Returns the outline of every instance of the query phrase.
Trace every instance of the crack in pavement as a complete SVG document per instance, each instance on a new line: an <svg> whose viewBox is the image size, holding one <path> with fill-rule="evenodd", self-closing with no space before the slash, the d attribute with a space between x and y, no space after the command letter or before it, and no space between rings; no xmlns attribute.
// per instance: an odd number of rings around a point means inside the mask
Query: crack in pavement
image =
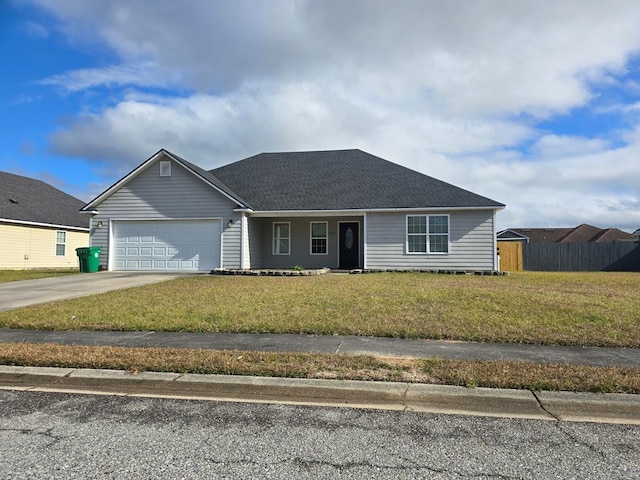
<svg viewBox="0 0 640 480"><path fill-rule="evenodd" d="M561 422L562 420L561 418L553 413L547 409L538 396L535 391L531 390L530 391L540 407L543 411L552 417L558 422Z"/></svg>
<svg viewBox="0 0 640 480"><path fill-rule="evenodd" d="M52 433L55 428L51 427L43 431L39 431L35 429L21 428L0 428L0 432L16 432L25 435L43 436L54 440L44 446L48 447L54 445L60 441L65 438L63 436L55 435Z"/></svg>

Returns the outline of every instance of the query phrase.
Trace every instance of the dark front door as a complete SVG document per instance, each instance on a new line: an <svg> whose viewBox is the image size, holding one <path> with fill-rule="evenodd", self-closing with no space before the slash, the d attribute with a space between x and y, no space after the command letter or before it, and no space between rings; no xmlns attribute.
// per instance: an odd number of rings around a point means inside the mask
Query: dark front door
<svg viewBox="0 0 640 480"><path fill-rule="evenodd" d="M339 223L339 268L347 270L359 268L359 224L356 222L352 222L348 223Z"/></svg>

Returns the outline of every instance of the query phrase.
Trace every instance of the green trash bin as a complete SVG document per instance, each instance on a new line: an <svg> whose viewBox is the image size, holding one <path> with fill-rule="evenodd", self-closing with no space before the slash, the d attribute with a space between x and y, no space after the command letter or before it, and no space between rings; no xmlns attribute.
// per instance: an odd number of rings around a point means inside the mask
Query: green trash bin
<svg viewBox="0 0 640 480"><path fill-rule="evenodd" d="M99 258L101 250L101 247L83 247L81 248L77 248L76 252L79 259L80 268L80 272L85 273L89 273L98 272L99 268Z"/></svg>

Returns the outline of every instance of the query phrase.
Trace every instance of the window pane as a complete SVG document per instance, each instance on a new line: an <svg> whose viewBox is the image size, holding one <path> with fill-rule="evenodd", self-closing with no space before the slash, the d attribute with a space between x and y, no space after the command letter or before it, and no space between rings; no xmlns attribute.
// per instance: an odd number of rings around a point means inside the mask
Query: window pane
<svg viewBox="0 0 640 480"><path fill-rule="evenodd" d="M429 235L429 242L430 252L437 253L448 253L448 235Z"/></svg>
<svg viewBox="0 0 640 480"><path fill-rule="evenodd" d="M312 252L310 253L317 254L326 254L327 252L327 243L326 239L312 239Z"/></svg>
<svg viewBox="0 0 640 480"><path fill-rule="evenodd" d="M408 244L409 252L414 253L426 253L426 235L410 235L408 238Z"/></svg>
<svg viewBox="0 0 640 480"><path fill-rule="evenodd" d="M289 252L289 239L279 239L277 245L277 252L275 253L284 254L288 254Z"/></svg>
<svg viewBox="0 0 640 480"><path fill-rule="evenodd" d="M408 233L422 233L426 234L427 231L426 226L426 216L409 216L407 226L408 224Z"/></svg>
<svg viewBox="0 0 640 480"><path fill-rule="evenodd" d="M444 234L448 233L448 216L429 216L429 233L437 233Z"/></svg>
<svg viewBox="0 0 640 480"><path fill-rule="evenodd" d="M285 223L280 223L282 224L276 224L276 236L279 237L289 237L289 224Z"/></svg>
<svg viewBox="0 0 640 480"><path fill-rule="evenodd" d="M65 245L63 244L57 244L56 247L56 256L65 256Z"/></svg>
<svg viewBox="0 0 640 480"><path fill-rule="evenodd" d="M326 230L327 224L325 223L321 223L317 222L319 223L312 223L311 226L312 237L326 237Z"/></svg>
<svg viewBox="0 0 640 480"><path fill-rule="evenodd" d="M66 241L66 232L62 231L58 231L56 235L56 243L65 243Z"/></svg>

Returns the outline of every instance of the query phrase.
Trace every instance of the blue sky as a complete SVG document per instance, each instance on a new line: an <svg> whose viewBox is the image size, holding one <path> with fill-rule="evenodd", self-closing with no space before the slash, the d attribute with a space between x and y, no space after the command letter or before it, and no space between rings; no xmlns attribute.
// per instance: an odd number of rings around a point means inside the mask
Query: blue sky
<svg viewBox="0 0 640 480"><path fill-rule="evenodd" d="M92 198L158 150L164 147L207 169L265 151L359 148L508 204L498 217L499 228L572 226L584 223L633 231L640 227L640 28L640 10L634 1L484 2L409 0L399 3L388 0L318 1L301 0L167 1L10 0L0 4L0 53L3 63L0 96L0 169L44 180L86 201Z"/></svg>

